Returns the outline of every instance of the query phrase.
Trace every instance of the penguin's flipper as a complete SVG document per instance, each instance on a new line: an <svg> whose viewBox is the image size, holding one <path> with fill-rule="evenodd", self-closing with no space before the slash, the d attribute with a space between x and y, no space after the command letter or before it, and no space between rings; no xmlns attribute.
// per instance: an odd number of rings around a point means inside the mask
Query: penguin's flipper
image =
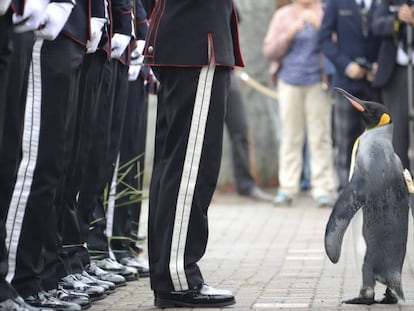
<svg viewBox="0 0 414 311"><path fill-rule="evenodd" d="M334 206L326 227L325 236L325 250L329 258L333 263L337 263L340 256L343 237L346 230L352 218L362 205L363 204L358 203L356 187L348 184L338 198Z"/></svg>

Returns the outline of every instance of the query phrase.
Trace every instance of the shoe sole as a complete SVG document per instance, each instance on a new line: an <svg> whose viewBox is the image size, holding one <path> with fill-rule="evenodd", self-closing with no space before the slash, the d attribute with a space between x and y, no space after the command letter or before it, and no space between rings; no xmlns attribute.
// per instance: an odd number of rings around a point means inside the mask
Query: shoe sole
<svg viewBox="0 0 414 311"><path fill-rule="evenodd" d="M105 290L105 293L108 295L110 295L116 292L116 287L112 289Z"/></svg>
<svg viewBox="0 0 414 311"><path fill-rule="evenodd" d="M81 310L86 310L92 307L92 303L88 303L90 304L80 305L81 306Z"/></svg>
<svg viewBox="0 0 414 311"><path fill-rule="evenodd" d="M105 293L107 292L103 293L102 295L98 296L90 296L91 303L92 302L93 302L97 301L102 300L108 297L109 296Z"/></svg>
<svg viewBox="0 0 414 311"><path fill-rule="evenodd" d="M159 308L175 308L179 307L188 308L216 308L229 306L235 304L236 302L237 301L233 300L222 302L201 304L193 303L187 303L185 302L166 299L159 298L155 298L154 305Z"/></svg>
<svg viewBox="0 0 414 311"><path fill-rule="evenodd" d="M108 295L107 295L106 291L99 295L93 296L90 294L88 294L89 298L90 298L91 302L97 301L105 299ZM77 291L77 289L75 288L62 285L63 288L67 290ZM81 292L84 293L86 292Z"/></svg>
<svg viewBox="0 0 414 311"><path fill-rule="evenodd" d="M138 271L139 273L139 277L145 278L150 276L149 270L148 272L144 272Z"/></svg>
<svg viewBox="0 0 414 311"><path fill-rule="evenodd" d="M126 276L128 275L122 275L126 280L127 282L139 280L139 275L132 275Z"/></svg>
<svg viewBox="0 0 414 311"><path fill-rule="evenodd" d="M287 201L285 202L274 202L274 206L279 207L290 207L292 205L292 201Z"/></svg>
<svg viewBox="0 0 414 311"><path fill-rule="evenodd" d="M114 283L116 288L121 287L127 286L126 280L125 282L115 283Z"/></svg>

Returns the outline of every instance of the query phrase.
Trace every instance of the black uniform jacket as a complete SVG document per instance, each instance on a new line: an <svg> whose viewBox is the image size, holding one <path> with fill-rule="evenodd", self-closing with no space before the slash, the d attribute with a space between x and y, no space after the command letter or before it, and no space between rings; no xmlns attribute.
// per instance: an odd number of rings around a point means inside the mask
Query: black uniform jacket
<svg viewBox="0 0 414 311"><path fill-rule="evenodd" d="M354 0L331 0L326 2L325 12L319 33L319 44L322 51L330 60L335 66L337 72L333 85L351 91L361 91L365 86L365 80L354 80L346 76L345 71L349 63L359 57L364 57L370 62L374 62L377 57L380 40L373 35L369 29L372 16L377 0L373 0L370 10L368 12L366 25L368 32L366 36L363 35L363 19L361 18L360 9ZM337 34L337 40L333 42L332 37L333 32Z"/></svg>
<svg viewBox="0 0 414 311"><path fill-rule="evenodd" d="M240 51L236 11L232 0L159 0L152 13L150 21L150 26L146 41L146 46L144 50L145 62L151 65L166 66L203 66L209 64L209 41L211 45L213 59L217 66L245 66Z"/></svg>
<svg viewBox="0 0 414 311"><path fill-rule="evenodd" d="M69 37L80 44L86 47L86 43L90 36L89 22L91 17L90 4L89 2L101 2L96 0L76 0L77 3L73 9L71 14L63 29L62 28L62 33Z"/></svg>
<svg viewBox="0 0 414 311"><path fill-rule="evenodd" d="M136 20L135 24L136 26L135 31L136 39L139 40L145 40L148 30L148 24L147 13L143 5L141 0L134 0L135 2L135 10L136 8L135 16L135 20Z"/></svg>
<svg viewBox="0 0 414 311"><path fill-rule="evenodd" d="M109 19L109 23L104 35L103 41L101 47L107 54L109 59L111 48L111 39L113 34L117 33L132 36L132 4L131 0L108 0ZM123 64L126 65L129 63L130 55L130 47L128 47L118 60ZM91 0L96 1L98 0Z"/></svg>
<svg viewBox="0 0 414 311"><path fill-rule="evenodd" d="M146 12L147 12L147 13L148 18L151 14L155 5L156 1L154 0L141 0L141 2Z"/></svg>
<svg viewBox="0 0 414 311"><path fill-rule="evenodd" d="M375 35L379 36L382 39L378 57L378 70L373 85L377 87L383 87L391 79L396 63L396 58L398 47L399 39L405 40L406 36L406 32L405 25L397 22L397 13L398 7L407 2L403 0L396 0L394 1L379 1L380 3L374 12L372 25L372 29Z"/></svg>
<svg viewBox="0 0 414 311"><path fill-rule="evenodd" d="M105 18L105 0L77 0L77 4L73 10L63 30L63 33L79 43L85 46L88 39L90 39L90 22L91 17ZM109 6L111 25L110 36L115 32L130 35L131 35L131 5L129 0L113 0L109 2Z"/></svg>
<svg viewBox="0 0 414 311"><path fill-rule="evenodd" d="M24 6L25 2L25 0L12 0L10 7L12 8L13 12L19 15L22 15L23 13Z"/></svg>
<svg viewBox="0 0 414 311"><path fill-rule="evenodd" d="M22 15L24 11L24 5L25 7L26 0L12 0L11 5L11 7L15 14ZM49 2L58 2L71 3L75 4L77 2L74 0L52 0Z"/></svg>

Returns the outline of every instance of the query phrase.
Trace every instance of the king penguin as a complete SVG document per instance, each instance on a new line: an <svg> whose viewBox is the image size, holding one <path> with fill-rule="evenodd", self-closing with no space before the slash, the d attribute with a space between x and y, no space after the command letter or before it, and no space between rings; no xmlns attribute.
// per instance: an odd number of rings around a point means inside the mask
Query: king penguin
<svg viewBox="0 0 414 311"><path fill-rule="evenodd" d="M391 117L385 106L378 103L361 100L341 89L337 89L361 114L366 129L355 142L353 148L349 182L336 201L327 224L325 234L325 250L330 260L335 264L339 261L343 236L351 220L357 211L361 209L363 217L362 232L366 247L362 268L362 286L358 297L343 301L343 303L358 304L376 304L374 288L377 281L386 286L385 296L379 303L393 304L397 303L399 298L404 300L404 295L401 283L401 273L405 256L408 232L409 194L409 183L406 179L403 167L399 157L395 154L392 144L393 125Z"/></svg>

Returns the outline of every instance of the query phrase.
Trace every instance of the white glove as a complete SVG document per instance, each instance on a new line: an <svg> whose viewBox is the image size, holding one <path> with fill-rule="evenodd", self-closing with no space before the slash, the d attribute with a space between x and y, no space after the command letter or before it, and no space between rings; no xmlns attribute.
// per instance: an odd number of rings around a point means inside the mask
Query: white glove
<svg viewBox="0 0 414 311"><path fill-rule="evenodd" d="M11 0L0 0L0 16L5 14L7 11L11 2Z"/></svg>
<svg viewBox="0 0 414 311"><path fill-rule="evenodd" d="M142 55L145 45L145 40L137 40L137 46L135 50L137 50L137 52L141 55Z"/></svg>
<svg viewBox="0 0 414 311"><path fill-rule="evenodd" d="M127 47L130 42L131 38L129 35L119 34L120 33L115 33L112 38L111 42L112 48L111 54L111 58L119 58L123 53Z"/></svg>
<svg viewBox="0 0 414 311"><path fill-rule="evenodd" d="M131 52L130 65L142 65L142 64L144 57L142 54L143 50L139 45L139 41L136 48ZM141 40L140 41L143 41L145 44L145 41Z"/></svg>
<svg viewBox="0 0 414 311"><path fill-rule="evenodd" d="M38 38L42 38L46 40L54 40L59 34L66 23L72 11L74 5L70 3L64 3L52 2L47 6L46 11L43 22L41 23L43 26L41 29L35 32Z"/></svg>
<svg viewBox="0 0 414 311"><path fill-rule="evenodd" d="M93 53L97 50L99 43L101 40L103 33L103 28L106 22L106 18L102 18L92 17L90 21L91 36L90 40L87 41L86 48L86 53Z"/></svg>
<svg viewBox="0 0 414 311"><path fill-rule="evenodd" d="M137 47L131 52L131 56L129 68L129 81L135 81L138 77L140 71L144 60L144 56L142 54L143 50L143 46L141 47L142 43L139 42L142 41L145 46L145 41L143 40L139 40L138 42L137 40Z"/></svg>
<svg viewBox="0 0 414 311"><path fill-rule="evenodd" d="M44 19L45 13L46 8L49 3L49 0L27 0L25 4L24 9L23 15L19 15L13 14L13 18L14 30L15 32L20 33L30 31L37 30Z"/></svg>
<svg viewBox="0 0 414 311"><path fill-rule="evenodd" d="M133 81L137 80L139 74L141 69L141 65L130 65L128 71L128 81Z"/></svg>

